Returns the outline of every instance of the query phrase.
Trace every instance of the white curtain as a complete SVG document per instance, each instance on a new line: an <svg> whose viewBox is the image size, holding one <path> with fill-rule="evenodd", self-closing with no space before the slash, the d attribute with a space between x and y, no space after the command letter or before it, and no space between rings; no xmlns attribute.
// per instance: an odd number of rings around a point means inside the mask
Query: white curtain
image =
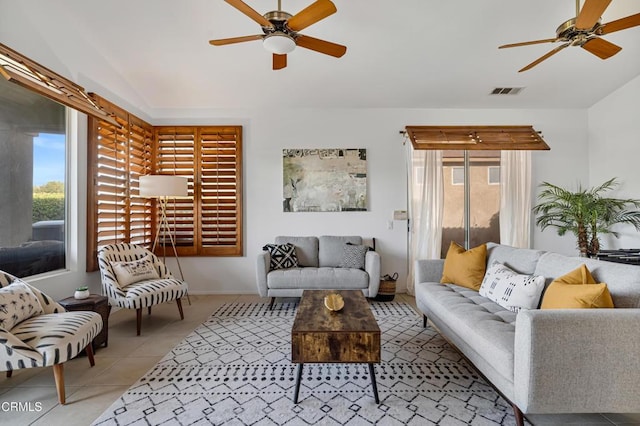
<svg viewBox="0 0 640 426"><path fill-rule="evenodd" d="M406 143L407 149L407 158L409 210L408 215L410 222L408 263L407 292L414 296L414 259L429 258L435 259L440 258L442 234L443 196L442 150L414 150L410 143Z"/></svg>
<svg viewBox="0 0 640 426"><path fill-rule="evenodd" d="M516 151L501 151L501 160L500 180L501 188L500 215L500 243L521 248L530 248L531 195L531 151L518 150Z"/></svg>

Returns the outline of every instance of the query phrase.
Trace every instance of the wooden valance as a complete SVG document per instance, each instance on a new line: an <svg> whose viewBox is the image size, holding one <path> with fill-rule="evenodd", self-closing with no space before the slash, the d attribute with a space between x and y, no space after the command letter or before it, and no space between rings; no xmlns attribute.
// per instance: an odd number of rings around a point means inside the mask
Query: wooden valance
<svg viewBox="0 0 640 426"><path fill-rule="evenodd" d="M0 74L9 81L15 83L62 104L120 127L116 120L102 109L90 98L82 87L63 77L43 66L29 59L0 43Z"/></svg>
<svg viewBox="0 0 640 426"><path fill-rule="evenodd" d="M519 125L517 126L406 126L406 131L415 150L551 150L543 139L539 132L529 125Z"/></svg>

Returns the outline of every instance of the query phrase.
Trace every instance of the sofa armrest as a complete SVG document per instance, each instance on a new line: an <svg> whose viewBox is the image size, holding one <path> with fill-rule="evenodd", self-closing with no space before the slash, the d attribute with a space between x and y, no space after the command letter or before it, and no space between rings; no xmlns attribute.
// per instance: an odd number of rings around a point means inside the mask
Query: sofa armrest
<svg viewBox="0 0 640 426"><path fill-rule="evenodd" d="M257 284L259 295L262 297L268 297L267 276L270 269L270 253L267 251L262 251L257 255L256 274Z"/></svg>
<svg viewBox="0 0 640 426"><path fill-rule="evenodd" d="M516 321L514 363L515 404L525 413L610 412L640 412L640 333L640 309L613 309L531 310L519 312Z"/></svg>
<svg viewBox="0 0 640 426"><path fill-rule="evenodd" d="M380 283L380 257L378 253L374 251L368 251L365 256L365 272L367 272L369 276L369 285L366 296L372 298L376 296L378 292Z"/></svg>
<svg viewBox="0 0 640 426"><path fill-rule="evenodd" d="M414 271L414 279L415 284L425 282L440 282L442 277L444 264L444 259L417 259L414 263L415 270Z"/></svg>

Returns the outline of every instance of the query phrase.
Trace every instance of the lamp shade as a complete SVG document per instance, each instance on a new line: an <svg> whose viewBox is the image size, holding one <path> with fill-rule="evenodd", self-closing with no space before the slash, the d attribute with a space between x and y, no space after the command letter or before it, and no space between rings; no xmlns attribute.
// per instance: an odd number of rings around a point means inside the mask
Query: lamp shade
<svg viewBox="0 0 640 426"><path fill-rule="evenodd" d="M291 36L280 31L277 31L264 37L263 42L263 46L269 51L276 54L286 54L291 52L295 49L296 45L295 40Z"/></svg>
<svg viewBox="0 0 640 426"><path fill-rule="evenodd" d="M139 177L139 188L140 196L152 198L157 197L183 197L188 195L188 179L182 176L164 175L148 175Z"/></svg>

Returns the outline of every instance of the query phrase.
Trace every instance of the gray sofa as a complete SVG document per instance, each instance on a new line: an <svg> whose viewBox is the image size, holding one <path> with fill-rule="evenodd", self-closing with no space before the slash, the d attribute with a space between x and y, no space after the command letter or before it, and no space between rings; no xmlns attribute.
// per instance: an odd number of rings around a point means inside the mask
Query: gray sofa
<svg viewBox="0 0 640 426"><path fill-rule="evenodd" d="M523 310L516 314L481 296L478 292L451 284L440 284L444 260L416 260L416 304L424 315L425 325L427 318L459 349L513 406L517 424L523 424L522 413L640 413L640 267L562 255L556 253L516 248L488 243L487 265L496 260L520 273L543 275L548 286L552 280L586 264L597 282L607 283L616 309Z"/></svg>
<svg viewBox="0 0 640 426"><path fill-rule="evenodd" d="M360 289L366 297L376 297L380 281L380 258L378 253L374 251L367 251L364 260L364 269L340 267L343 259L343 251L346 244L362 245L364 240L359 236L278 236L275 240L276 244L290 243L294 245L299 267L270 270L270 253L266 251L261 252L257 258L257 266L256 270L258 291L261 297L271 297L271 307L277 297L300 297L305 289Z"/></svg>

